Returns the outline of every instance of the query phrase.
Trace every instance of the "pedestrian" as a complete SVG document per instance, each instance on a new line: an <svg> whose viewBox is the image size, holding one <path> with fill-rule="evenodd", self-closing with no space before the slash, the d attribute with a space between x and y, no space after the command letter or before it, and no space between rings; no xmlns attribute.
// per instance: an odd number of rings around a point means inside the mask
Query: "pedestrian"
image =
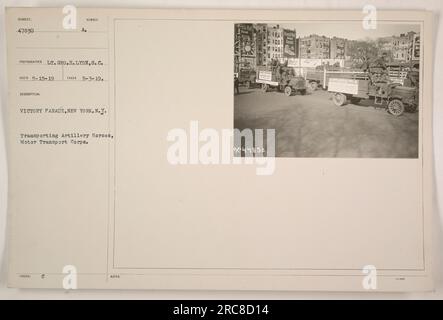
<svg viewBox="0 0 443 320"><path fill-rule="evenodd" d="M234 75L234 86L235 94L239 94L239 80L237 75Z"/></svg>

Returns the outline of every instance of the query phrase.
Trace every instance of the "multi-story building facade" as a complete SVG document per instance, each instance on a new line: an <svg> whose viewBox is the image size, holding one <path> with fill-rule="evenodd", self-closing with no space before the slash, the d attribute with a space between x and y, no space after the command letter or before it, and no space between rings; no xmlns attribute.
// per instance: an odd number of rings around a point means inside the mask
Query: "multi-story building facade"
<svg viewBox="0 0 443 320"><path fill-rule="evenodd" d="M236 24L234 30L235 34L234 53L234 72L238 72L240 69L247 68L255 68L257 61L256 59L257 55L256 53L257 45L256 33L254 28L254 24Z"/></svg>
<svg viewBox="0 0 443 320"><path fill-rule="evenodd" d="M324 36L320 36L315 34L299 39L300 47L300 57L306 59L330 59L330 39Z"/></svg>
<svg viewBox="0 0 443 320"><path fill-rule="evenodd" d="M278 25L272 26L264 24L255 24L257 47L257 65L267 65L273 60L283 61L287 58L297 58L296 39L296 31L282 28Z"/></svg>
<svg viewBox="0 0 443 320"><path fill-rule="evenodd" d="M347 40L342 38L334 37L330 39L330 58L333 59L345 59L345 58L347 54Z"/></svg>
<svg viewBox="0 0 443 320"><path fill-rule="evenodd" d="M414 61L418 61L420 58L420 34L414 34L413 37L412 54L412 60Z"/></svg>
<svg viewBox="0 0 443 320"><path fill-rule="evenodd" d="M256 38L256 43L257 47L256 54L256 62L257 66L266 65L266 64L268 60L268 25L266 24L256 24L255 26Z"/></svg>
<svg viewBox="0 0 443 320"><path fill-rule="evenodd" d="M283 58L283 29L281 29L278 25L268 29L268 35L267 39L268 41L267 45L268 49L268 54L267 58L270 60L279 60Z"/></svg>
<svg viewBox="0 0 443 320"><path fill-rule="evenodd" d="M406 34L401 34L398 36L393 36L391 40L392 55L394 60L401 62L410 62L413 58L413 44L414 40L415 32L409 32Z"/></svg>

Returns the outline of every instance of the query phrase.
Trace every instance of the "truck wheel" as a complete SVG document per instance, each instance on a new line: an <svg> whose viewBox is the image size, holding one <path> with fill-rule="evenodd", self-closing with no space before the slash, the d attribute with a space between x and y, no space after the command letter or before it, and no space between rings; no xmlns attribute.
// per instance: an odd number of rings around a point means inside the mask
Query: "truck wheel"
<svg viewBox="0 0 443 320"><path fill-rule="evenodd" d="M309 84L311 91L316 91L318 87L318 83L314 81L310 82Z"/></svg>
<svg viewBox="0 0 443 320"><path fill-rule="evenodd" d="M398 99L393 99L395 100L390 101L388 105L388 110L391 114L395 116L399 116L403 114L405 110L405 107L402 101Z"/></svg>
<svg viewBox="0 0 443 320"><path fill-rule="evenodd" d="M292 92L292 88L290 86L286 86L284 90L285 95L287 96L291 96Z"/></svg>
<svg viewBox="0 0 443 320"><path fill-rule="evenodd" d="M333 96L333 101L336 106L342 106L346 103L347 99L346 95L345 95L341 93L335 93Z"/></svg>
<svg viewBox="0 0 443 320"><path fill-rule="evenodd" d="M262 84L261 88L262 92L267 92L269 87L267 84Z"/></svg>

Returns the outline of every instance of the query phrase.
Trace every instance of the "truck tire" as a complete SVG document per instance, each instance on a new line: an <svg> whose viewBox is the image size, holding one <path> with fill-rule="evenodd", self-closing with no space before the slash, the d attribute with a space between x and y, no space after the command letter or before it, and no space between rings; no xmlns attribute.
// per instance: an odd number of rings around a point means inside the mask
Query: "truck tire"
<svg viewBox="0 0 443 320"><path fill-rule="evenodd" d="M405 110L405 107L402 101L398 99L393 99L395 100L391 100L388 105L388 112L395 116L399 116L403 114Z"/></svg>
<svg viewBox="0 0 443 320"><path fill-rule="evenodd" d="M347 99L346 95L345 95L341 93L334 93L333 98L332 96L333 103L337 106L342 106L346 103Z"/></svg>
<svg viewBox="0 0 443 320"><path fill-rule="evenodd" d="M284 90L285 95L287 96L291 96L293 90L292 90L291 86L286 86Z"/></svg>
<svg viewBox="0 0 443 320"><path fill-rule="evenodd" d="M317 90L318 86L318 83L314 81L313 81L309 83L310 89L312 92Z"/></svg>

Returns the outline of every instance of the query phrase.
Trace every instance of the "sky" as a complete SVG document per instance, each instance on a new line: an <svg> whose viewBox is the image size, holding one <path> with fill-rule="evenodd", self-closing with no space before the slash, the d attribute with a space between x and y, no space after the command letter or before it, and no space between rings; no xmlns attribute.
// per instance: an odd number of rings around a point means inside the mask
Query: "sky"
<svg viewBox="0 0 443 320"><path fill-rule="evenodd" d="M419 33L420 31L420 24L390 23L378 23L376 29L368 30L363 29L362 21L358 22L331 22L323 23L319 22L299 23L283 23L279 24L281 27L289 29L296 29L297 37L304 37L312 34L323 35L328 37L332 37L334 36L351 40L359 40L369 38L374 39L389 36L398 35L412 31Z"/></svg>

